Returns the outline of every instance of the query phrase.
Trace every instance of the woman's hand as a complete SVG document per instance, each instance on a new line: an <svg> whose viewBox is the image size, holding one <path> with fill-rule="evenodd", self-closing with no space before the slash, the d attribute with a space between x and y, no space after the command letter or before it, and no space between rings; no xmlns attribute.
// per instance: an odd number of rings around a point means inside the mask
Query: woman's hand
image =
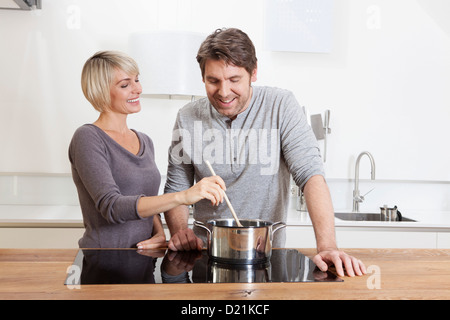
<svg viewBox="0 0 450 320"><path fill-rule="evenodd" d="M139 251L140 250L145 250L152 249L165 248L167 247L166 238L164 230L161 219L159 215L155 215L153 221L153 234L151 238L140 242L136 245Z"/></svg>
<svg viewBox="0 0 450 320"><path fill-rule="evenodd" d="M181 205L191 205L203 199L209 199L213 205L217 205L223 202L224 195L224 191L226 188L224 181L218 176L212 176L203 179L189 189L180 192L168 193L158 196L144 197L140 197L138 201L137 208L138 213L143 219L172 209Z"/></svg>
<svg viewBox="0 0 450 320"><path fill-rule="evenodd" d="M158 234L147 240L142 241L137 244L137 248L140 250L157 249L161 248L165 248L167 247L165 235Z"/></svg>
<svg viewBox="0 0 450 320"><path fill-rule="evenodd" d="M224 194L226 187L224 181L218 176L212 176L203 179L196 184L190 188L182 192L184 199L184 204L188 205L193 204L203 199L207 199L211 201L212 204L216 206L223 202Z"/></svg>

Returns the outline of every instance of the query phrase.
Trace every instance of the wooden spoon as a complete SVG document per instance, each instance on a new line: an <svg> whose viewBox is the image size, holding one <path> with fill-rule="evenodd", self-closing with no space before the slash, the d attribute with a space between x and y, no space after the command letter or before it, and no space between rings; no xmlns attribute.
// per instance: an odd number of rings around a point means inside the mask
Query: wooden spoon
<svg viewBox="0 0 450 320"><path fill-rule="evenodd" d="M238 226L239 227L243 227L243 226L240 222L234 210L232 205L227 196L225 192L224 193L224 197L229 208ZM217 176L216 175L211 165L208 160L205 160L205 162L208 167L210 171L213 176Z"/></svg>

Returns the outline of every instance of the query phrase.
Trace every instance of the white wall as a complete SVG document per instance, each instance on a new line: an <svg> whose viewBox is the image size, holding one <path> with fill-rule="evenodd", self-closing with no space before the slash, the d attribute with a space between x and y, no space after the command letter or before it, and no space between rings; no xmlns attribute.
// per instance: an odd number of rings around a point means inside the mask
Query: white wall
<svg viewBox="0 0 450 320"><path fill-rule="evenodd" d="M97 114L84 98L80 88L80 73L84 61L96 51L107 49L128 51L128 37L132 32L159 30L186 30L208 34L218 27L238 27L247 32L255 42L259 61L259 78L256 85L272 85L290 89L312 114L331 109L331 133L328 145L327 175L331 178L353 178L355 157L366 149L374 155L377 166L377 179L450 181L450 151L446 145L450 135L446 129L450 116L450 46L449 31L438 14L449 7L447 2L438 0L419 1L415 0L336 0L332 52L328 54L269 52L264 47L264 8L262 0L229 1L207 0L134 0L122 1L100 0L43 0L43 10L32 12L0 10L0 112L0 172L37 172L60 173L70 172L67 156L67 147L74 130L83 123L94 122ZM166 170L167 149L176 112L187 101L147 98L142 99L143 111L138 115L129 116L130 126L149 134L155 141L158 165L163 175ZM368 177L368 160L363 160L361 168L362 177Z"/></svg>

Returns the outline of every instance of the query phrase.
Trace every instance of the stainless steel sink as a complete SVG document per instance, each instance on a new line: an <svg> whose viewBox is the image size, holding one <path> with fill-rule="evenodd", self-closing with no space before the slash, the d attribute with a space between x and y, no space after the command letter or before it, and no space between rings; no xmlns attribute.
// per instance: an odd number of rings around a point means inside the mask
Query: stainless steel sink
<svg viewBox="0 0 450 320"><path fill-rule="evenodd" d="M390 221L381 220L381 214L379 213L351 213L345 212L347 213L335 213L335 217L342 220L351 221L375 221L384 222L388 222ZM403 216L401 221L396 220L396 222L416 222L418 221Z"/></svg>

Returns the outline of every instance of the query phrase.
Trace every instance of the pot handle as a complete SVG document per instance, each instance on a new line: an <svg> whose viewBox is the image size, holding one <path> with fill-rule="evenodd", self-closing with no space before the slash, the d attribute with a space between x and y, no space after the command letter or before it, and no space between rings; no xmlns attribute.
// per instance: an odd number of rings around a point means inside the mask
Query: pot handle
<svg viewBox="0 0 450 320"><path fill-rule="evenodd" d="M286 224L283 222L277 222L273 224L272 227L272 228L277 225L279 225L272 230L272 235L277 231L280 229L284 228L285 226L286 228Z"/></svg>
<svg viewBox="0 0 450 320"><path fill-rule="evenodd" d="M196 220L193 222L194 226L195 226L205 229L208 233L209 238L211 238L211 233L210 229L206 227L204 223L200 221L196 221Z"/></svg>

